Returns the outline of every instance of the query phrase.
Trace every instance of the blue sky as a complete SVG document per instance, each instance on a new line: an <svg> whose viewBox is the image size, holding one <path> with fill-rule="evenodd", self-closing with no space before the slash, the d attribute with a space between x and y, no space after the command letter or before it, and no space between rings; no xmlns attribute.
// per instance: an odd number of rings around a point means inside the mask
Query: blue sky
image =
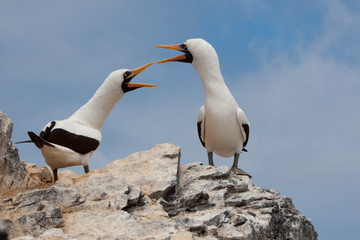
<svg viewBox="0 0 360 240"><path fill-rule="evenodd" d="M149 62L175 56L175 52L162 49L153 49L154 45L181 43L190 38L201 37L212 44L219 55L222 73L226 82L251 124L251 134L246 153L240 157L240 166L252 175L254 183L263 187L278 189L282 194L292 197L295 206L311 219L319 234L319 239L357 239L359 226L360 178L360 61L360 1L325 0L321 1L166 1L0 1L0 109L14 121L13 141L26 140L28 130L39 132L47 122L66 118L88 100L110 72L122 68L134 68ZM135 81L158 84L158 88L142 89L127 94L116 106L103 126L103 141L90 161L90 169L101 168L114 160L122 158L134 152L150 149L155 144L168 142L182 147L182 164L196 161L207 162L206 154L197 137L196 122L198 111L204 100L202 85L195 69L190 64L168 63L152 66L136 77ZM33 144L18 145L21 159L41 165L45 164L40 152ZM230 165L232 160L215 156L215 165ZM82 173L82 167L73 167L74 171Z"/></svg>

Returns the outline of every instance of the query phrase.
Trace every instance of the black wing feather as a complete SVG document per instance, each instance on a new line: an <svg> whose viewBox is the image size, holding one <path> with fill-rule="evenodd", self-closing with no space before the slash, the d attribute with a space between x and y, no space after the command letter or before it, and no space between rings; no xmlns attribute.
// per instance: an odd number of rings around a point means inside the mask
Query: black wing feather
<svg viewBox="0 0 360 240"><path fill-rule="evenodd" d="M72 149L72 150L81 154L85 154L92 151L96 150L100 143L98 140L88 137L80 135L75 134L67 131L63 129L55 129L49 133L48 138L47 140L52 143L66 147Z"/></svg>
<svg viewBox="0 0 360 240"><path fill-rule="evenodd" d="M197 123L197 127L199 139L205 149L205 143L201 138L201 127L202 121L198 122Z"/></svg>
<svg viewBox="0 0 360 240"><path fill-rule="evenodd" d="M243 144L243 151L247 152L247 150L245 148L246 144L247 145L249 137L249 133L250 129L249 124L242 124L242 126L245 132L246 136L246 138Z"/></svg>
<svg viewBox="0 0 360 240"><path fill-rule="evenodd" d="M45 130L40 133L40 137L47 141L70 149L81 154L86 154L92 151L96 150L100 143L98 140L85 136L72 133L63 129L59 128L54 129L56 122L52 121L49 127L48 126Z"/></svg>

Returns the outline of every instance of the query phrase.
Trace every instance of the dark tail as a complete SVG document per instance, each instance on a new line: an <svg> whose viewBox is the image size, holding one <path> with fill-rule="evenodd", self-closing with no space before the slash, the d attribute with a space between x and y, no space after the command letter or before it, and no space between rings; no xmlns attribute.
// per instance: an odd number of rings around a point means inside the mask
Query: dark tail
<svg viewBox="0 0 360 240"><path fill-rule="evenodd" d="M34 133L30 131L28 131L28 134L31 140L38 148L42 148L44 144L43 145L43 140L38 136Z"/></svg>
<svg viewBox="0 0 360 240"><path fill-rule="evenodd" d="M33 143L33 141L31 140L27 140L25 141L15 142L15 144L29 143Z"/></svg>
<svg viewBox="0 0 360 240"><path fill-rule="evenodd" d="M55 146L43 139L34 133L30 131L28 131L28 134L31 140L31 142L33 142L38 148L42 148L45 145L53 147L55 147Z"/></svg>

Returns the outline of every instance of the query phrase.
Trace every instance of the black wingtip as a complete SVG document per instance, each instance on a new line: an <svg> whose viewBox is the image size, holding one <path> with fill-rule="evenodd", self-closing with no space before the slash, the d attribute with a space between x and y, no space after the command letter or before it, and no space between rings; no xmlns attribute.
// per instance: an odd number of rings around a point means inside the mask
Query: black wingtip
<svg viewBox="0 0 360 240"><path fill-rule="evenodd" d="M243 148L242 151L244 152L248 152L247 149Z"/></svg>
<svg viewBox="0 0 360 240"><path fill-rule="evenodd" d="M201 127L202 121L198 122L197 121L197 125L198 135L199 139L204 148L207 148L205 147L205 143L201 138Z"/></svg>
<svg viewBox="0 0 360 240"><path fill-rule="evenodd" d="M38 148L42 148L43 147L43 143L41 138L34 133L30 131L27 132L29 136L32 141Z"/></svg>
<svg viewBox="0 0 360 240"><path fill-rule="evenodd" d="M56 147L50 143L37 135L34 133L30 131L28 131L28 134L32 141L38 148L42 148L44 145L52 147Z"/></svg>

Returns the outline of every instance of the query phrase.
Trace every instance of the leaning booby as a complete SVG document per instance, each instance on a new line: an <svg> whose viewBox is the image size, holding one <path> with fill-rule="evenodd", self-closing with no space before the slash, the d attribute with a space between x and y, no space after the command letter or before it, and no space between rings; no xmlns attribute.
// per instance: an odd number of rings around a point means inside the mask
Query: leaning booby
<svg viewBox="0 0 360 240"><path fill-rule="evenodd" d="M54 174L54 181L58 180L57 173L58 169L78 165L83 165L86 174L89 170L88 163L91 156L99 145L102 138L101 129L106 119L116 104L127 92L143 87L155 87L156 85L149 84L135 83L130 82L134 77L153 63L149 63L141 67L131 70L125 69L117 70L109 74L109 75L90 100L67 119L59 121L55 120L48 123L42 130L39 136L29 130L28 134L31 140L26 142L32 142L41 150L46 162L51 168Z"/></svg>
<svg viewBox="0 0 360 240"><path fill-rule="evenodd" d="M223 157L230 157L234 156L234 162L231 171L237 174L251 176L244 171L238 168L238 162L241 151L248 151L244 148L247 144L249 136L249 123L243 111L238 105L224 81L220 69L219 59L214 48L209 43L202 39L189 39L184 44L166 45L159 45L154 47L176 50L183 52L185 54L156 62L161 63L175 61L191 63L197 71L201 79L205 95L205 103L200 109L197 123L198 133L201 143L205 147L208 154L208 160L210 165L214 165L213 158L213 152Z"/></svg>

